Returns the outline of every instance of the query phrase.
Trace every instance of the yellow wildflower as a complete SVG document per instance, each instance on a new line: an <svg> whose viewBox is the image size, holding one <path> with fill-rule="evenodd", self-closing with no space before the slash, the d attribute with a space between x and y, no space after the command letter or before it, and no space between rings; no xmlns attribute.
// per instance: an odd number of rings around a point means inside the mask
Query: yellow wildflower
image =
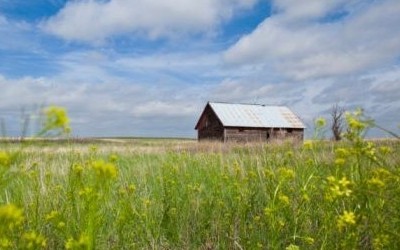
<svg viewBox="0 0 400 250"><path fill-rule="evenodd" d="M341 230L347 226L356 224L356 217L354 213L353 212L343 211L345 212L341 215L339 217L337 221L337 225L339 229L340 230Z"/></svg>
<svg viewBox="0 0 400 250"><path fill-rule="evenodd" d="M45 216L46 221L50 221L54 219L59 216L59 212L54 210L52 211L48 214Z"/></svg>
<svg viewBox="0 0 400 250"><path fill-rule="evenodd" d="M49 132L47 131L55 130L59 130L63 133L70 133L69 118L65 109L61 107L55 106L51 106L44 110L46 117L46 118L43 129L41 133L42 134Z"/></svg>
<svg viewBox="0 0 400 250"><path fill-rule="evenodd" d="M3 151L0 151L0 166L8 168L11 164L11 158L9 154Z"/></svg>
<svg viewBox="0 0 400 250"><path fill-rule="evenodd" d="M305 237L304 240L308 245L313 245L315 241L314 238L310 237Z"/></svg>
<svg viewBox="0 0 400 250"><path fill-rule="evenodd" d="M311 150L313 148L313 144L311 140L306 140L303 145L304 147L304 149Z"/></svg>
<svg viewBox="0 0 400 250"><path fill-rule="evenodd" d="M300 250L300 247L296 245L292 244L291 244L284 249L289 250Z"/></svg>
<svg viewBox="0 0 400 250"><path fill-rule="evenodd" d="M350 184L352 183L348 180L347 179L346 177L342 177L342 179L337 182L343 187L346 187Z"/></svg>
<svg viewBox="0 0 400 250"><path fill-rule="evenodd" d="M151 200L149 199L144 199L143 202L144 206L147 207L150 205L151 205Z"/></svg>
<svg viewBox="0 0 400 250"><path fill-rule="evenodd" d="M109 156L109 161L114 163L118 160L118 156L114 154L113 154Z"/></svg>
<svg viewBox="0 0 400 250"><path fill-rule="evenodd" d="M307 193L303 193L302 198L305 202L311 201L310 200L310 198L308 194Z"/></svg>
<svg viewBox="0 0 400 250"><path fill-rule="evenodd" d="M81 175L84 169L82 165L80 164L74 164L72 168L73 172L78 175Z"/></svg>
<svg viewBox="0 0 400 250"><path fill-rule="evenodd" d="M345 159L341 158L337 158L335 161L335 165L339 166L343 166L345 163L346 162Z"/></svg>
<svg viewBox="0 0 400 250"><path fill-rule="evenodd" d="M320 117L315 120L315 125L317 128L321 128L326 126L326 119L322 117Z"/></svg>
<svg viewBox="0 0 400 250"><path fill-rule="evenodd" d="M335 151L337 157L341 158L345 158L350 155L349 149L348 151L346 148L337 148Z"/></svg>
<svg viewBox="0 0 400 250"><path fill-rule="evenodd" d="M328 182L332 182L331 183L336 181L336 178L333 176L328 176L327 178Z"/></svg>
<svg viewBox="0 0 400 250"><path fill-rule="evenodd" d="M69 238L65 244L65 248L68 249L87 249L89 245L89 237L84 234L81 234L78 240L75 239L71 237L72 238Z"/></svg>
<svg viewBox="0 0 400 250"><path fill-rule="evenodd" d="M26 233L23 235L24 245L26 249L32 249L45 248L47 245L45 237L33 231L32 232Z"/></svg>
<svg viewBox="0 0 400 250"><path fill-rule="evenodd" d="M99 161L93 161L91 164L92 168L93 168L98 176L105 178L116 178L118 171L116 167L113 163L106 162L102 160L97 160Z"/></svg>
<svg viewBox="0 0 400 250"><path fill-rule="evenodd" d="M352 190L348 187L352 184L351 183L346 177L342 177L342 179L338 180L334 177L332 176L327 177L327 178L329 186L330 194L328 195L327 196L329 200L333 200L331 199L338 197L345 196L349 197L352 192Z"/></svg>
<svg viewBox="0 0 400 250"><path fill-rule="evenodd" d="M290 204L289 197L285 195L279 195L278 197L279 201L283 203L284 205L288 205Z"/></svg>
<svg viewBox="0 0 400 250"><path fill-rule="evenodd" d="M281 168L277 171L279 171L279 175L284 179L294 179L295 177L295 173L292 169L286 168Z"/></svg>
<svg viewBox="0 0 400 250"><path fill-rule="evenodd" d="M356 118L351 115L347 115L346 117L348 125L352 130L361 131L365 129L366 128L366 124L362 122Z"/></svg>
<svg viewBox="0 0 400 250"><path fill-rule="evenodd" d="M136 186L133 184L129 185L128 188L129 192L134 193L136 189Z"/></svg>
<svg viewBox="0 0 400 250"><path fill-rule="evenodd" d="M91 193L92 195L93 189L89 187L86 187L82 189L78 192L79 196L89 196Z"/></svg>
<svg viewBox="0 0 400 250"><path fill-rule="evenodd" d="M389 147L385 146L381 146L379 149L379 152L384 155L386 155L392 153L393 150Z"/></svg>
<svg viewBox="0 0 400 250"><path fill-rule="evenodd" d="M19 208L12 204L8 204L6 205L0 206L0 225L1 225L5 226L12 230L15 226L17 226L21 225L24 220L23 211L23 210Z"/></svg>
<svg viewBox="0 0 400 250"><path fill-rule="evenodd" d="M381 180L378 178L374 177L368 180L368 184L374 187L381 188L383 188L385 185L385 183Z"/></svg>
<svg viewBox="0 0 400 250"><path fill-rule="evenodd" d="M265 216L269 217L273 215L274 211L274 209L272 208L266 207L264 210L264 212Z"/></svg>
<svg viewBox="0 0 400 250"><path fill-rule="evenodd" d="M57 224L57 228L61 229L65 227L65 222L61 221Z"/></svg>
<svg viewBox="0 0 400 250"><path fill-rule="evenodd" d="M374 239L372 243L373 247L373 249L381 250L382 249L387 249L387 245L390 243L390 239L389 235L383 234L384 235L379 235L375 238Z"/></svg>
<svg viewBox="0 0 400 250"><path fill-rule="evenodd" d="M13 245L11 241L7 238L0 238L0 249L5 249L12 248L12 244Z"/></svg>

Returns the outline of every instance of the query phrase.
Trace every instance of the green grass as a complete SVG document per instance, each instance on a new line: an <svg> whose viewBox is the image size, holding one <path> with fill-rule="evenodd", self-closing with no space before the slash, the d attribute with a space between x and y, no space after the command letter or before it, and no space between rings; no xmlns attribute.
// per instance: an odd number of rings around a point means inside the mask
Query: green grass
<svg viewBox="0 0 400 250"><path fill-rule="evenodd" d="M396 140L366 141L361 137L366 125L351 115L348 119L349 129L345 136L346 142L337 143L316 140L306 141L304 145L244 144L199 143L191 140L123 139L80 143L73 141L59 143L31 140L20 143L0 142L0 249L400 249L400 142Z"/></svg>
<svg viewBox="0 0 400 250"><path fill-rule="evenodd" d="M176 140L157 142L157 150L150 150L154 145L140 142L124 144L99 143L91 145L2 144L2 151L11 157L10 162L2 162L0 204L15 204L8 214L0 211L0 235L3 248L19 249L31 247L35 249L155 249L283 249L287 247L305 249L398 249L400 245L400 170L400 143L396 141L385 141L373 144L363 141L362 146L351 143L307 142L305 146L275 145L232 145L187 143ZM18 222L14 215L22 208L23 221Z"/></svg>

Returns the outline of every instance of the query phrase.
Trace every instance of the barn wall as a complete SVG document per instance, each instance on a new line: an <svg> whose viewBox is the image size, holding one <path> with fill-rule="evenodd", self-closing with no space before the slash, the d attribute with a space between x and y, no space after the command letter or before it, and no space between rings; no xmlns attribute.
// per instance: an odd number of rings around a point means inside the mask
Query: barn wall
<svg viewBox="0 0 400 250"><path fill-rule="evenodd" d="M225 131L225 141L228 142L241 142L260 141L266 141L267 137L267 131L264 129L241 128L240 128L226 128Z"/></svg>
<svg viewBox="0 0 400 250"><path fill-rule="evenodd" d="M224 137L224 130L223 126L215 114L209 106L207 106L201 118L198 128L198 140L218 140L223 141Z"/></svg>
<svg viewBox="0 0 400 250"><path fill-rule="evenodd" d="M245 142L270 141L268 142L280 141L291 140L295 142L302 142L304 135L304 129L270 128L241 128L236 127L232 128L225 128L225 142Z"/></svg>
<svg viewBox="0 0 400 250"><path fill-rule="evenodd" d="M295 142L302 142L304 137L304 129L288 128L272 128L267 130L269 135L268 137L270 141L290 140L292 140Z"/></svg>

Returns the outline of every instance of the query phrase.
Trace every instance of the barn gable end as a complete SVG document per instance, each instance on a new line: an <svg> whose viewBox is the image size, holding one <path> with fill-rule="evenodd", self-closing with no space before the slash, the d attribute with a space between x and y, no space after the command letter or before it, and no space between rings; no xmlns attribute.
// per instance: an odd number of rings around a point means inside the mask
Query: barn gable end
<svg viewBox="0 0 400 250"><path fill-rule="evenodd" d="M222 123L209 104L207 104L195 128L196 129L198 130L198 140L215 140L224 141L224 128Z"/></svg>
<svg viewBox="0 0 400 250"><path fill-rule="evenodd" d="M216 140L226 142L240 142L263 141L286 140L302 141L304 136L304 125L296 115L286 107L282 106L273 106L242 104L236 104L208 102L201 115L195 129L198 130L198 140Z"/></svg>

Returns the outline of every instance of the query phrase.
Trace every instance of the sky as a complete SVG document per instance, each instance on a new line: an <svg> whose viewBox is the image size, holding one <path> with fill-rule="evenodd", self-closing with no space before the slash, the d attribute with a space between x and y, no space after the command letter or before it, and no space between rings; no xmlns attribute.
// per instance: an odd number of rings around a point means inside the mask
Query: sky
<svg viewBox="0 0 400 250"><path fill-rule="evenodd" d="M0 114L2 133L11 136L22 135L24 117L29 117L28 135L38 130L39 117L36 112L47 105L65 106L70 117L73 136L83 137L96 136L196 137L195 125L207 101L277 105L287 105L306 123L308 136L312 134L314 120L320 116L328 118L331 107L336 103L350 111L360 106L379 125L396 133L400 133L400 0L394 0L125 0L34 0L0 0ZM378 130L372 131L372 136L387 136Z"/></svg>

